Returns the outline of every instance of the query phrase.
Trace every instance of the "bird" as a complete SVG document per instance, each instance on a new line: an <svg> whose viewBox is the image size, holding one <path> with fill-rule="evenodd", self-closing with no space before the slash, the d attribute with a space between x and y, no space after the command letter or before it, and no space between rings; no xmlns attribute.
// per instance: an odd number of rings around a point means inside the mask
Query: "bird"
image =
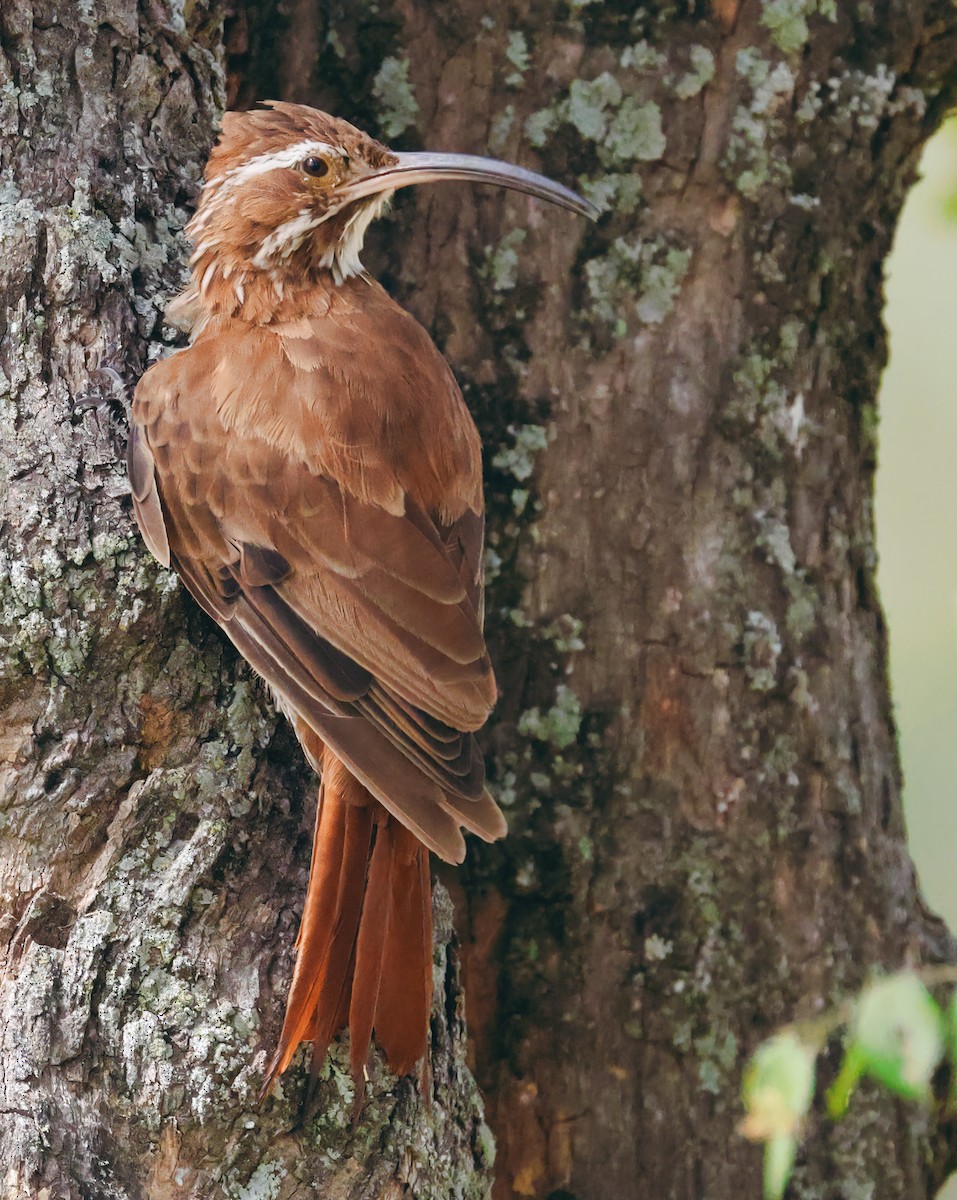
<svg viewBox="0 0 957 1200"><path fill-rule="evenodd" d="M320 780L312 858L282 1030L264 1073L263 1097L304 1040L313 1042L313 1084L337 1031L348 1025L350 1066L358 1099L364 1087L373 1036L395 1076L410 1075L426 1055L432 994L431 853L452 864L465 858L464 830L490 842L506 834L506 821L485 784L484 762L475 738L496 701L496 684L483 633L483 496L480 437L447 363L422 326L364 271L360 259L364 236L399 187L458 179L503 185L593 218L594 206L566 187L518 166L472 155L396 152L342 119L299 104L270 101L251 111L227 113L207 164L198 206L186 229L192 244L189 286L168 306L167 320L190 332L190 344L149 367L135 389L127 451L133 513L147 547L182 583L269 687Z"/></svg>

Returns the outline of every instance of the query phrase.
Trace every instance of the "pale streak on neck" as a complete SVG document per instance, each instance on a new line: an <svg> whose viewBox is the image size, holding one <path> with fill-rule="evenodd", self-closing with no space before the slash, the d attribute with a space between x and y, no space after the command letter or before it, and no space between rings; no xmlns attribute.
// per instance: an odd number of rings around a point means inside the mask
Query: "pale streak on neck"
<svg viewBox="0 0 957 1200"><path fill-rule="evenodd" d="M349 278L365 273L359 258L370 223L381 215L395 194L391 190L380 193L367 203L360 205L347 222L338 241L334 246L327 249L319 261L319 265L330 269L335 284L340 285Z"/></svg>
<svg viewBox="0 0 957 1200"><path fill-rule="evenodd" d="M272 320L281 311L302 300L305 292L322 290L304 274L299 275L290 260L327 221L342 211L341 205L320 216L306 208L268 233L249 262L240 264L209 226L217 203L230 203L229 199L215 195L215 203L196 214L189 231L197 241L190 262L193 283L178 303L195 336L210 314L227 315L262 323ZM365 274L360 256L368 226L386 209L394 193L391 189L378 194L357 205L333 245L326 248L312 263L328 272L330 283L337 288L353 277ZM316 147L315 141L288 149L288 157L295 148L298 162L303 146ZM197 308L203 311L203 320L194 324ZM266 299L263 289L270 290L273 300ZM214 184L209 191L218 193L220 184Z"/></svg>

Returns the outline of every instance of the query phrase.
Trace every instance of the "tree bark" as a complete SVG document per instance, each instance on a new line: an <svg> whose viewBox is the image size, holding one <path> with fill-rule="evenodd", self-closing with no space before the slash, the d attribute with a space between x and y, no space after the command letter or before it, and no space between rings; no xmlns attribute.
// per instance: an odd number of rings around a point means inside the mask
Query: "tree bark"
<svg viewBox="0 0 957 1200"><path fill-rule="evenodd" d="M0 1192L5 1198L326 1197L391 1197L412 1185L421 1196L482 1196L491 1148L475 1087L466 1067L448 898L437 899L437 994L431 1055L436 1100L431 1108L410 1082L380 1077L358 1127L352 1129L348 1065L339 1049L321 1085L317 1109L299 1128L296 1116L306 1074L300 1066L263 1106L255 1100L266 1058L278 1035L309 859L316 786L290 733L277 722L259 685L168 574L151 561L132 525L123 460L122 387L112 399L104 365L132 382L162 345L162 307L180 282L187 249L181 234L223 102L221 8L104 0L60 8L18 1L0 12L3 168L0 378L2 437L0 756L0 947ZM107 396L99 407L83 397L96 386Z"/></svg>
<svg viewBox="0 0 957 1200"><path fill-rule="evenodd" d="M237 104L276 93L331 109L399 146L499 153L585 187L609 210L594 230L512 195L452 187L399 195L396 217L375 230L366 261L429 328L453 364L488 447L489 630L503 695L487 741L491 777L512 824L501 847L471 847L467 868L447 880L458 902L474 1060L498 1146L495 1195L572 1200L759 1196L759 1152L736 1136L739 1075L750 1049L777 1024L828 1006L877 967L955 957L950 935L922 907L905 845L883 623L874 586L872 504L877 384L884 361L880 271L921 146L955 97L957 23L950 3L733 0L651 7L586 3L496 10L474 3L241 3L222 9L98 0L68 16L17 0L1 13L5 198L0 288L8 307L0 348L4 484L0 574L3 935L0 1156L10 1197L484 1195L492 1152L465 1055L448 910L440 899L432 1106L384 1076L355 1132L340 1048L312 1120L293 1130L302 1070L263 1108L253 1102L266 1051L277 1031L307 864L315 785L255 681L141 546L131 527L112 416L74 403L103 363L132 379L162 339L160 309L177 282L186 217L225 85ZM814 1122L796 1168L795 1196L928 1197L954 1164L947 1127L866 1089L840 1127Z"/></svg>

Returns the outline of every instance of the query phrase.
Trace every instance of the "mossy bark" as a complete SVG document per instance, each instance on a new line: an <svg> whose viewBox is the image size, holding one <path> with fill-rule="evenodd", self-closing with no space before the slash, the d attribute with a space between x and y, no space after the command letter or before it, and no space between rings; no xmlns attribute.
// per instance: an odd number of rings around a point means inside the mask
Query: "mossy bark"
<svg viewBox="0 0 957 1200"><path fill-rule="evenodd" d="M498 1144L497 1195L590 1200L758 1196L759 1152L736 1136L738 1078L749 1050L779 1022L818 1011L879 967L953 956L951 937L922 907L904 841L882 618L875 592L872 511L876 387L884 360L880 270L920 147L955 95L957 23L951 3L736 0L640 7L613 3L491 8L471 2L238 3L226 14L226 85L219 79L220 8L96 1L69 17L17 0L0 14L4 196L0 287L9 308L0 349L3 444L0 882L4 895L0 1152L10 1196L238 1196L483 1195L491 1152L464 1056L452 961L440 948L448 1001L434 1012L436 1102L424 1111L411 1085L379 1080L359 1130L350 1132L345 1079L335 1059L314 1120L290 1133L302 1072L264 1109L252 1102L265 1051L276 1031L307 860L314 785L256 684L167 576L148 561L132 530L110 410L75 405L99 365L133 378L162 337L159 312L182 262L180 234L224 90L240 104L270 94L317 103L405 146L499 153L584 186L608 211L596 229L512 195L452 187L399 195L396 217L374 231L366 261L430 329L452 362L485 437L490 515L489 627L503 694L487 743L491 775L513 826L502 846L472 848L466 869L447 879L458 901L475 1065ZM953 1164L946 1127L867 1090L839 1128L815 1121L797 1166L795 1196L927 1197Z"/></svg>
<svg viewBox="0 0 957 1200"><path fill-rule="evenodd" d="M379 232L378 271L434 333L455 367L485 436L490 524L489 626L503 695L486 745L498 793L509 806L511 834L503 846L475 848L457 886L468 949L466 988L478 1074L498 1143L497 1196L604 1198L759 1195L760 1153L736 1135L740 1072L752 1047L780 1022L818 1012L878 968L952 955L951 938L922 907L905 845L883 622L875 591L872 505L877 385L885 356L880 272L921 146L954 98L957 26L952 5L924 3L583 4L500 8L460 3L323 6L322 56L308 79L286 77L287 88L379 130L403 125L399 145L498 153L579 184L608 209L597 230L502 193L452 188L398 197L396 222ZM795 1195L927 1196L952 1165L943 1133L924 1115L867 1092L840 1128L814 1122L796 1168Z"/></svg>
<svg viewBox="0 0 957 1200"><path fill-rule="evenodd" d="M15 0L0 9L0 246L0 479L0 1193L8 1200L339 1197L445 1196L485 1196L492 1145L467 1068L448 897L438 897L431 1106L411 1082L376 1076L359 1125L352 1127L352 1089L341 1048L326 1071L313 1112L296 1126L306 1074L301 1060L265 1104L256 1101L265 1061L278 1034L308 864L316 786L291 735L271 710L263 690L170 576L149 559L132 524L124 464L124 388L163 347L162 308L181 280L186 247L181 234L223 103L222 9L211 5L97 0L79 6Z"/></svg>

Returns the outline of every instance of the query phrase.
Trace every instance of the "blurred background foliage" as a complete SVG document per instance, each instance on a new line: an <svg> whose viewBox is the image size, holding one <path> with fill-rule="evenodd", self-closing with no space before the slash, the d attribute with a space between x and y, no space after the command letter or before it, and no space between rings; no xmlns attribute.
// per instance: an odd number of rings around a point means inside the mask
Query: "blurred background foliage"
<svg viewBox="0 0 957 1200"><path fill-rule="evenodd" d="M888 266L886 320L890 341L890 360L882 382L877 508L880 587L890 631L890 668L904 774L904 800L911 849L927 902L957 930L957 638L957 118L952 118L927 145L921 164L922 178L908 199ZM941 1200L957 1200L956 1175L940 1193Z"/></svg>
<svg viewBox="0 0 957 1200"><path fill-rule="evenodd" d="M928 143L921 165L921 180L908 199L888 266L886 319L890 341L890 360L882 382L879 468L877 478L877 522L880 559L879 581L890 632L890 667L904 773L904 798L911 848L927 902L957 931L957 568L957 121L955 117Z"/></svg>

